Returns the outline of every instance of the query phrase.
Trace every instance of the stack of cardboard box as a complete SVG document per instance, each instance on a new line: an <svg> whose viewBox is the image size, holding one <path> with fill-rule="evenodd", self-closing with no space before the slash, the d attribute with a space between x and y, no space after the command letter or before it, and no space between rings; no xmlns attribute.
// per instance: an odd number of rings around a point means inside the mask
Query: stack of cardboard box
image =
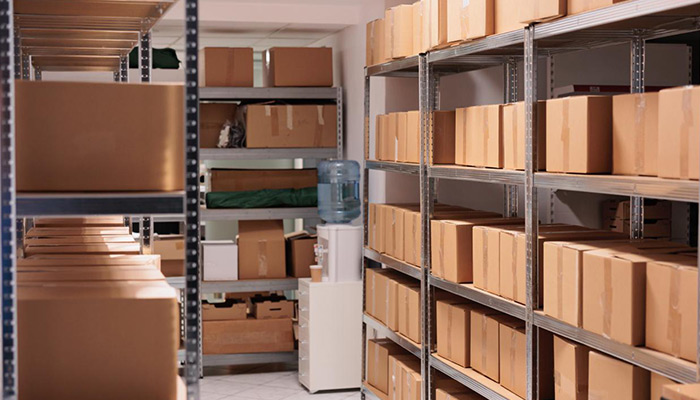
<svg viewBox="0 0 700 400"><path fill-rule="evenodd" d="M402 335L417 344L421 343L421 321L420 288L419 281L390 270L378 269L367 269L365 282L366 288L365 312L372 316L392 330Z"/></svg>
<svg viewBox="0 0 700 400"><path fill-rule="evenodd" d="M671 235L671 202L665 201L660 201L648 199L644 201L644 223L643 230L645 238L654 239L670 239ZM630 201L610 200L603 203L603 226L611 230L629 235L630 233Z"/></svg>
<svg viewBox="0 0 700 400"><path fill-rule="evenodd" d="M101 218L37 219L36 226L27 233L26 258L19 258L17 272L19 387L23 399L33 400L60 397L76 399L110 398L115 393L131 398L175 399L182 385L178 375L179 320L176 291L168 285L160 271L160 256L132 254L131 247L139 247L123 224L123 218Z"/></svg>
<svg viewBox="0 0 700 400"><path fill-rule="evenodd" d="M367 384L373 391L384 399L397 400L419 400L421 396L421 389L422 379L420 371L420 360L396 344L387 339L374 339L367 342Z"/></svg>

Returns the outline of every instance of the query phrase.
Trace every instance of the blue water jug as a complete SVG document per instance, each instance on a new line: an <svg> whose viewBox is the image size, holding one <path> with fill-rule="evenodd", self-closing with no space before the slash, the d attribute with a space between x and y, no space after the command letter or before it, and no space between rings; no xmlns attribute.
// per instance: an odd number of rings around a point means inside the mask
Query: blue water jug
<svg viewBox="0 0 700 400"><path fill-rule="evenodd" d="M360 165L356 161L348 160L330 160L322 161L318 166L318 204L319 214L322 219L328 223L334 224L343 223L348 223L361 215L361 204L359 188L360 178Z"/></svg>

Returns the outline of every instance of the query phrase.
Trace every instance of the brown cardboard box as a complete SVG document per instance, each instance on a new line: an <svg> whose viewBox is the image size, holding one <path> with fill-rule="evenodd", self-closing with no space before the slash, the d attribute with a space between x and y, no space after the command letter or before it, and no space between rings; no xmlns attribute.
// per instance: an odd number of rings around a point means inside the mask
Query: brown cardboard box
<svg viewBox="0 0 700 400"><path fill-rule="evenodd" d="M392 45L393 47L393 9L387 8L384 13L384 32L385 54L385 61L391 61L393 52Z"/></svg>
<svg viewBox="0 0 700 400"><path fill-rule="evenodd" d="M468 283L473 281L473 230L476 226L497 225L510 225L525 222L521 219L515 218L478 218L480 219L452 220L431 220L431 259L431 272L436 276L457 283Z"/></svg>
<svg viewBox="0 0 700 400"><path fill-rule="evenodd" d="M315 259L314 246L317 242L317 237L304 232L296 232L285 235L286 251L287 261L286 259L287 271L287 276L301 278L310 277L310 266L316 263Z"/></svg>
<svg viewBox="0 0 700 400"><path fill-rule="evenodd" d="M408 131L407 122L407 113L398 113L397 120L397 155L396 162L407 162L407 145L408 147L407 138Z"/></svg>
<svg viewBox="0 0 700 400"><path fill-rule="evenodd" d="M423 1L417 1L412 4L413 22L412 44L413 54L418 54L425 51L422 48L423 33L422 32L422 13Z"/></svg>
<svg viewBox="0 0 700 400"><path fill-rule="evenodd" d="M247 306L245 302L241 300L229 299L224 303L211 303L202 302L202 320L205 321L228 320L245 320L247 317Z"/></svg>
<svg viewBox="0 0 700 400"><path fill-rule="evenodd" d="M459 108L455 110L455 164L460 165L467 165L467 147L466 143L467 127L467 108Z"/></svg>
<svg viewBox="0 0 700 400"><path fill-rule="evenodd" d="M392 58L396 59L410 56L414 54L413 47L413 36L414 32L413 21L413 6L410 4L394 6L393 8L392 17Z"/></svg>
<svg viewBox="0 0 700 400"><path fill-rule="evenodd" d="M62 237L78 236L83 237L87 237L94 236L99 237L118 236L129 235L129 228L124 226L120 227L44 227L46 228L38 227L30 228L25 235L26 238Z"/></svg>
<svg viewBox="0 0 700 400"><path fill-rule="evenodd" d="M491 35L495 33L495 0L471 0L466 9L466 17L463 18L463 29L465 33L465 39L476 39Z"/></svg>
<svg viewBox="0 0 700 400"><path fill-rule="evenodd" d="M385 133L388 128L388 115L381 114L376 116L375 133L375 159L380 161L384 160L384 153L385 147L384 143L385 137Z"/></svg>
<svg viewBox="0 0 700 400"><path fill-rule="evenodd" d="M583 345L555 336L553 340L554 344L553 350L554 354L555 398L562 400L588 400L588 376L589 348Z"/></svg>
<svg viewBox="0 0 700 400"><path fill-rule="evenodd" d="M527 363L525 325L523 320L509 320L501 323L499 327L499 368L500 384L504 387L522 398L526 398L526 383L527 381L526 368Z"/></svg>
<svg viewBox="0 0 700 400"><path fill-rule="evenodd" d="M384 149L383 148L384 161L390 161L394 162L397 160L398 146L398 125L399 113L391 113L387 115L386 126L386 131L384 133L383 143Z"/></svg>
<svg viewBox="0 0 700 400"><path fill-rule="evenodd" d="M610 173L612 165L612 98L604 96L578 96L569 98L547 100L547 132L546 167L549 172L587 173Z"/></svg>
<svg viewBox="0 0 700 400"><path fill-rule="evenodd" d="M583 253L583 328L590 331L607 337L622 343L634 346L644 344L646 263L651 259L642 255L627 253L616 250L600 250Z"/></svg>
<svg viewBox="0 0 700 400"><path fill-rule="evenodd" d="M143 398L163 400L175 398L178 366L177 353L179 342L179 321L176 292L165 281L128 281L116 282L105 281L101 282L53 282L48 285L36 282L19 283L17 288L18 344L18 384L23 399L34 400L53 398L88 399L114 398L115 392L130 399ZM47 363L47 354L56 357Z"/></svg>
<svg viewBox="0 0 700 400"><path fill-rule="evenodd" d="M697 305L696 301L698 290L696 282L698 278L697 257L675 256L664 256L662 260L647 263L646 278L646 347L694 362L696 358L697 332Z"/></svg>
<svg viewBox="0 0 700 400"><path fill-rule="evenodd" d="M83 266L18 266L17 271L17 282L44 282L48 283L58 281L158 281L163 281L165 276L157 269L150 265L141 266L135 265L127 266L124 265L120 266L91 266L87 267Z"/></svg>
<svg viewBox="0 0 700 400"><path fill-rule="evenodd" d="M385 58L384 27L384 19L377 19L367 24L367 43L366 47L367 55L367 61L366 59L367 66L375 65L384 62Z"/></svg>
<svg viewBox="0 0 700 400"><path fill-rule="evenodd" d="M444 389L438 388L436 391L436 400L478 400L484 398L473 392L472 392L465 388L459 390L455 390L449 391Z"/></svg>
<svg viewBox="0 0 700 400"><path fill-rule="evenodd" d="M286 277L285 260L285 250L283 220L270 220L268 221L239 221L239 233L238 237L239 253L239 280L254 279L273 279Z"/></svg>
<svg viewBox="0 0 700 400"><path fill-rule="evenodd" d="M466 134L466 143L467 165L479 167L503 168L503 152L502 105L489 105L486 106L467 107L466 118L467 129Z"/></svg>
<svg viewBox="0 0 700 400"><path fill-rule="evenodd" d="M269 49L264 53L263 66L263 87L333 87L333 59L332 48L302 47L275 47Z"/></svg>
<svg viewBox="0 0 700 400"><path fill-rule="evenodd" d="M421 368L421 364L416 358L410 359L407 358L401 362L401 383L402 387L401 392L401 400L420 400L421 398L422 377L420 372Z"/></svg>
<svg viewBox="0 0 700 400"><path fill-rule="evenodd" d="M141 84L29 81L18 80L15 87L16 143L16 175L18 192L175 191L184 189L184 90L182 84Z"/></svg>
<svg viewBox="0 0 700 400"><path fill-rule="evenodd" d="M253 87L254 83L253 52L253 48L207 47L199 51L199 85L202 87Z"/></svg>
<svg viewBox="0 0 700 400"><path fill-rule="evenodd" d="M528 25L520 22L519 10L522 6L522 0L494 0L494 33L497 34L509 32L525 28Z"/></svg>
<svg viewBox="0 0 700 400"><path fill-rule="evenodd" d="M470 358L471 310L475 308L472 304L461 303L458 301L451 301L444 300L437 301L436 308L437 334L437 354L463 367L470 367Z"/></svg>
<svg viewBox="0 0 700 400"><path fill-rule="evenodd" d="M590 399L616 399L645 400L649 398L650 392L650 372L643 369L605 355L591 351L589 354L589 381L588 386Z"/></svg>
<svg viewBox="0 0 700 400"><path fill-rule="evenodd" d="M25 246L24 251L24 256L32 256L42 254L74 254L109 255L136 255L140 254L140 243L91 243L89 244L63 245L57 244L33 245Z"/></svg>
<svg viewBox="0 0 700 400"><path fill-rule="evenodd" d="M446 42L449 43L459 42L465 39L464 33L462 29L462 20L463 16L466 11L466 7L463 0L447 0L446 25L447 23L446 32Z"/></svg>
<svg viewBox="0 0 700 400"><path fill-rule="evenodd" d="M421 342L421 322L420 303L420 287L416 284L404 284L399 286L398 291L398 310L399 332L417 344Z"/></svg>
<svg viewBox="0 0 700 400"><path fill-rule="evenodd" d="M662 397L667 400L696 400L700 399L700 384L678 384L674 385L667 385L662 388Z"/></svg>
<svg viewBox="0 0 700 400"><path fill-rule="evenodd" d="M421 44L419 50L422 53L426 52L431 49L431 21L430 17L431 13L431 4L430 0L420 0L421 4L420 10L421 16Z"/></svg>
<svg viewBox="0 0 700 400"><path fill-rule="evenodd" d="M682 179L698 179L700 174L699 170L700 162L700 120L697 116L697 107L700 107L700 87L689 87L662 90L659 94L659 132L663 132L663 140L658 141L658 155L657 164L659 177Z"/></svg>
<svg viewBox="0 0 700 400"><path fill-rule="evenodd" d="M337 147L337 109L335 105L248 105L246 113L246 148L326 148Z"/></svg>
<svg viewBox="0 0 700 400"><path fill-rule="evenodd" d="M519 6L519 22L523 23L540 22L547 21L558 18L567 14L567 0L524 0Z"/></svg>
<svg viewBox="0 0 700 400"><path fill-rule="evenodd" d="M385 269L379 269L374 272L373 293L372 315L379 321L386 325L387 323L387 311L388 304L387 302L389 294L389 278L392 276L393 272Z"/></svg>
<svg viewBox="0 0 700 400"><path fill-rule="evenodd" d="M433 113L433 133L431 151L432 149L432 164L455 164L455 111L437 111Z"/></svg>
<svg viewBox="0 0 700 400"><path fill-rule="evenodd" d="M265 320L249 318L241 321L207 321L203 322L202 344L203 348L203 354L229 354L252 353L285 352L294 350L292 319L265 319Z"/></svg>
<svg viewBox="0 0 700 400"><path fill-rule="evenodd" d="M184 260L162 260L161 263L161 271L165 277L169 277L184 276L185 274L184 264Z"/></svg>
<svg viewBox="0 0 700 400"><path fill-rule="evenodd" d="M59 217L50 217L34 218L34 226L40 228L77 228L81 229L86 228L108 228L113 229L115 228L124 229L124 219L120 216L104 216L102 217L71 217L67 218Z"/></svg>
<svg viewBox="0 0 700 400"><path fill-rule="evenodd" d="M497 382L499 381L499 319L502 315L498 315L497 311L484 308L480 308L471 310L471 326L470 361L471 367L475 370Z"/></svg>
<svg viewBox="0 0 700 400"><path fill-rule="evenodd" d="M524 170L525 166L525 106L523 101L517 103L507 104L502 106L503 118L503 149L504 169ZM541 170L546 170L546 102L540 101L537 106L538 114L538 163L537 168Z"/></svg>
<svg viewBox="0 0 700 400"><path fill-rule="evenodd" d="M644 219L671 219L671 202L661 200L645 199L644 204ZM624 219L628 220L631 218L630 205L630 201L608 200L603 203L603 219Z"/></svg>
<svg viewBox="0 0 700 400"><path fill-rule="evenodd" d="M185 250L184 237L181 235L153 235L153 245L152 254L160 255L161 260L184 260L185 256Z"/></svg>
<svg viewBox="0 0 700 400"><path fill-rule="evenodd" d="M298 189L317 186L318 180L316 169L303 169L299 170L289 169L211 169L211 192L240 191L251 191L267 189Z"/></svg>
<svg viewBox="0 0 700 400"><path fill-rule="evenodd" d="M406 211L404 214L404 261L410 264L417 266L421 265L421 249L420 245L421 239L420 237L421 233L421 217L420 212L412 211Z"/></svg>
<svg viewBox="0 0 700 400"><path fill-rule="evenodd" d="M389 393L389 356L405 354L405 350L396 344L387 339L372 339L367 341L367 381L373 386L385 394Z"/></svg>
<svg viewBox="0 0 700 400"><path fill-rule="evenodd" d="M220 132L226 122L234 122L237 105L232 103L200 103L200 148L217 148L219 141Z"/></svg>
<svg viewBox="0 0 700 400"><path fill-rule="evenodd" d="M441 47L447 43L447 4L448 0L426 0L429 4L429 12L427 16L430 41L430 48L432 49Z"/></svg>
<svg viewBox="0 0 700 400"><path fill-rule="evenodd" d="M644 237L649 239L654 238L671 238L671 221L667 219L663 220L653 220L645 219L643 226ZM631 228L631 222L629 219L625 220L621 219L613 219L611 220L603 221L604 227L613 231L623 233L630 236Z"/></svg>
<svg viewBox="0 0 700 400"><path fill-rule="evenodd" d="M78 254L74 255L66 254L40 254L29 257L17 257L17 267L32 267L43 266L60 267L64 266L73 267L85 266L89 267L98 266L149 266L160 270L160 256L156 255L94 255Z"/></svg>
<svg viewBox="0 0 700 400"><path fill-rule="evenodd" d="M677 383L670 379L658 374L652 372L650 379L651 382L650 387L650 400L662 400L661 398L663 387L667 385L674 385Z"/></svg>
<svg viewBox="0 0 700 400"><path fill-rule="evenodd" d="M568 0L568 4L567 7L569 15L577 14L583 12L605 7L621 2L626 0Z"/></svg>
<svg viewBox="0 0 700 400"><path fill-rule="evenodd" d="M257 294L252 297L248 298L247 302L250 309L252 317L258 319L275 319L294 318L294 302L288 300L283 296L272 294L270 296Z"/></svg>
<svg viewBox="0 0 700 400"><path fill-rule="evenodd" d="M366 268L365 270L365 312L370 315L374 317L376 313L376 298L374 294L376 285L375 284L376 269L372 268Z"/></svg>
<svg viewBox="0 0 700 400"><path fill-rule="evenodd" d="M500 233L502 229L506 229L509 227L476 226L473 230L473 279L475 287L495 294L499 294L500 270L499 266L500 250Z"/></svg>
<svg viewBox="0 0 700 400"><path fill-rule="evenodd" d="M396 210L396 206L392 205L384 205L382 213L382 220L380 232L384 237L384 241L383 252L391 257L394 253L394 247L395 243L394 236L397 221L396 220L397 215Z"/></svg>
<svg viewBox="0 0 700 400"><path fill-rule="evenodd" d="M403 385L402 380L405 368L404 363L406 362L410 363L416 361L416 357L411 354L407 354L405 352L389 356L389 363L388 380L389 384L388 399L391 400L401 400L403 393Z"/></svg>
<svg viewBox="0 0 700 400"><path fill-rule="evenodd" d="M406 145L406 162L416 164L420 163L420 115L419 111L410 111L406 113L406 124L407 128L406 137L407 142Z"/></svg>
<svg viewBox="0 0 700 400"><path fill-rule="evenodd" d="M657 175L657 164L659 129L658 121L659 115L659 93L643 93L641 94L626 94L613 97L613 140L612 144L613 154L613 173L621 175L640 175L653 176Z"/></svg>
<svg viewBox="0 0 700 400"><path fill-rule="evenodd" d="M381 234L380 227L381 223L379 219L379 211L382 206L381 204L373 203L369 203L369 226L368 230L369 240L369 247L377 252L381 252L381 248L380 243L383 237Z"/></svg>
<svg viewBox="0 0 700 400"><path fill-rule="evenodd" d="M58 244L66 245L110 243L135 243L135 239L129 235L123 236L112 235L108 236L62 236L38 238L25 238L23 242L26 245L35 245Z"/></svg>

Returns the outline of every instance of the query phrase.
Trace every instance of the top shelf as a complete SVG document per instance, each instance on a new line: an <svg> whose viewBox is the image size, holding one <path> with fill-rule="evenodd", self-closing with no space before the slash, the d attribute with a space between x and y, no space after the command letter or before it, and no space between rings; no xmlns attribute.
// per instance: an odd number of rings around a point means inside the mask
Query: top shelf
<svg viewBox="0 0 700 400"><path fill-rule="evenodd" d="M201 87L199 91L200 100L205 101L229 101L252 100L330 100L337 101L342 94L342 88L304 87Z"/></svg>

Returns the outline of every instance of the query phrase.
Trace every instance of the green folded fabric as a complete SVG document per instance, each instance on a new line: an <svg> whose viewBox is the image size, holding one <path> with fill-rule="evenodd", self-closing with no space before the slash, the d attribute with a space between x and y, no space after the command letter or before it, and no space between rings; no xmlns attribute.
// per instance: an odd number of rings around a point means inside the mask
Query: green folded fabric
<svg viewBox="0 0 700 400"><path fill-rule="evenodd" d="M317 187L308 187L310 188L292 189L271 189L252 191L228 192L210 192L206 194L206 200L207 208L212 209L247 208L300 207L317 207Z"/></svg>

